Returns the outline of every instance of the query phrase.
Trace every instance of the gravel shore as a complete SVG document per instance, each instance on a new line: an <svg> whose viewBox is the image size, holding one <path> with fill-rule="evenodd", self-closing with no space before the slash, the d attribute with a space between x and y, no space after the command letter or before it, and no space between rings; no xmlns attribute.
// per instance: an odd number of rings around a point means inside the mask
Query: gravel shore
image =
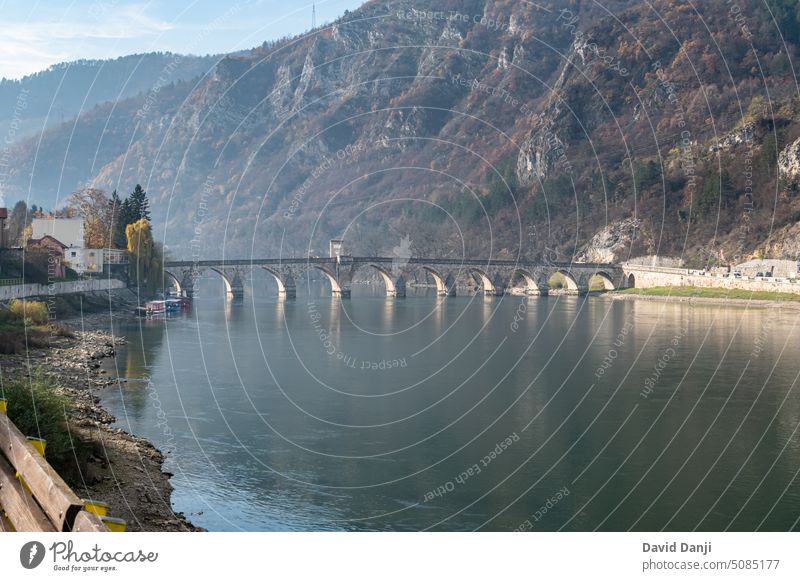
<svg viewBox="0 0 800 581"><path fill-rule="evenodd" d="M83 482L72 486L79 497L104 501L110 505L109 515L127 520L128 531L199 531L183 515L172 510L170 474L163 471L164 456L151 443L112 426L115 418L101 407L96 391L117 386L117 380L107 376L102 362L115 356L117 346L125 342L124 338L114 337L106 331L111 326L108 313L87 315L76 320L64 320L75 331L75 337L53 337L50 349L31 349L23 355L1 355L4 374L8 377L25 377L32 369L42 371L75 400L75 410L70 420L70 430L77 439L94 442L96 451L83 472Z"/></svg>

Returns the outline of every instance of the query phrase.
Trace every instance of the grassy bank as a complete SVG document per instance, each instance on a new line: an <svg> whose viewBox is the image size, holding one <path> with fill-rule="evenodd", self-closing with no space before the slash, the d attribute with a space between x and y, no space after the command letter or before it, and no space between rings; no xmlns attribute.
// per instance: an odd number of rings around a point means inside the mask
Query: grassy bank
<svg viewBox="0 0 800 581"><path fill-rule="evenodd" d="M751 291L739 289L711 288L684 286L666 286L646 289L636 288L614 291L614 294L637 295L643 296L689 298L704 298L750 300L783 301L800 302L800 294L759 291Z"/></svg>

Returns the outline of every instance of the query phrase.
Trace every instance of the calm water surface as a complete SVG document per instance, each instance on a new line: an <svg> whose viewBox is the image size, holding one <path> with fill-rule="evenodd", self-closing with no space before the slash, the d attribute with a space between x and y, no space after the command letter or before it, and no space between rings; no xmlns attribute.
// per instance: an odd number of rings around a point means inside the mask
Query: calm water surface
<svg viewBox="0 0 800 581"><path fill-rule="evenodd" d="M172 320L125 323L117 330L130 341L117 360L119 376L133 379L100 394L121 427L151 440L168 455L165 469L174 473L174 509L185 512L194 523L212 530L511 530L521 527L536 530L797 530L800 516L800 449L797 431L800 420L798 311L570 297L438 298L427 293L395 300L355 292L351 300L300 297L287 301L258 297L236 304L220 299L196 299L192 313Z"/></svg>

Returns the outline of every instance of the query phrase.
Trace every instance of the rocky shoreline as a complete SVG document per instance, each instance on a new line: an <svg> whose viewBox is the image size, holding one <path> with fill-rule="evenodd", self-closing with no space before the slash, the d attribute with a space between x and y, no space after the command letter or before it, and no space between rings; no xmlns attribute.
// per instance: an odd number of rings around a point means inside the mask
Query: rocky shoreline
<svg viewBox="0 0 800 581"><path fill-rule="evenodd" d="M116 356L117 347L126 341L107 332L111 327L110 314L85 315L78 320L63 320L74 330L74 337L53 337L49 348L28 350L24 355L2 355L4 375L22 377L37 370L41 371L74 400L74 410L69 419L70 432L79 440L91 442L95 450L82 474L82 483L73 487L78 496L102 501L110 504L109 515L126 520L128 531L196 531L203 530L191 524L183 514L172 511L170 474L163 471L164 455L148 441L112 426L116 418L101 406L96 391L117 385L117 379L109 377L102 363Z"/></svg>

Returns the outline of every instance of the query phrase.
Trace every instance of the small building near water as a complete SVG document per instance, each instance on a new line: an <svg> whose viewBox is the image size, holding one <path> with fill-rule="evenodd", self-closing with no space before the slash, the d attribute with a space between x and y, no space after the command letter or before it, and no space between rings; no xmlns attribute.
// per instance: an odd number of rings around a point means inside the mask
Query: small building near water
<svg viewBox="0 0 800 581"><path fill-rule="evenodd" d="M48 276L55 278L65 278L65 252L67 247L57 239L49 235L45 235L40 238L30 238L27 243L26 248L26 252L39 252L48 254L46 260Z"/></svg>

